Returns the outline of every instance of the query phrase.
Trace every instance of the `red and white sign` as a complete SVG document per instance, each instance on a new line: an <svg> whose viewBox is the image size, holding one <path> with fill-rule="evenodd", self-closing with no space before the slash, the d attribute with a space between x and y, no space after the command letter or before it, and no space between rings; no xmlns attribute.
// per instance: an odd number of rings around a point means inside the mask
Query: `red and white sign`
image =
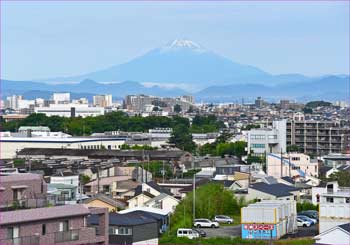
<svg viewBox="0 0 350 245"><path fill-rule="evenodd" d="M274 225L268 224L245 224L244 227L245 230L272 230L274 229Z"/></svg>

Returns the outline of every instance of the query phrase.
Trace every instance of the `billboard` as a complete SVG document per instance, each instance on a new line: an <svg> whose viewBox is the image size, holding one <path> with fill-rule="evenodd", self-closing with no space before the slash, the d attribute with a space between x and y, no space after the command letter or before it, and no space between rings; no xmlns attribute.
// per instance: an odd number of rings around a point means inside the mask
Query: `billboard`
<svg viewBox="0 0 350 245"><path fill-rule="evenodd" d="M243 224L241 225L242 233L242 238L245 239L276 239L277 235L277 229L276 225L272 224Z"/></svg>

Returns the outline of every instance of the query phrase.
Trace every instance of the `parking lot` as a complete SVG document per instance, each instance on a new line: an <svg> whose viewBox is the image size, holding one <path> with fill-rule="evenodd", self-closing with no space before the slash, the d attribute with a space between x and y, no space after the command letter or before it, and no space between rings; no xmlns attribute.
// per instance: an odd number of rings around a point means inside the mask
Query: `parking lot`
<svg viewBox="0 0 350 245"><path fill-rule="evenodd" d="M298 231L294 234L289 234L285 235L282 239L287 238L291 238L308 237L312 237L318 235L318 226L317 224L309 227L298 227Z"/></svg>
<svg viewBox="0 0 350 245"><path fill-rule="evenodd" d="M236 237L241 235L241 230L240 225L237 225L233 226L221 226L218 228L202 228L200 229L204 231L207 233L207 237Z"/></svg>

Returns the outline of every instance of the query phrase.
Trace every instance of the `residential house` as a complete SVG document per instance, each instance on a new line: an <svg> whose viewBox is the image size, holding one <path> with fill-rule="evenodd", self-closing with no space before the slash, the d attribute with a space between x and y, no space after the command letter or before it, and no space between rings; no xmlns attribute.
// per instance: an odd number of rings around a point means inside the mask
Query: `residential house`
<svg viewBox="0 0 350 245"><path fill-rule="evenodd" d="M120 214L118 213L109 213L109 244L145 244L154 245L158 244L159 233L157 220L153 218L133 213ZM98 225L97 217L94 215L88 218L88 223L91 225Z"/></svg>
<svg viewBox="0 0 350 245"><path fill-rule="evenodd" d="M108 211L111 212L115 212L119 210L125 209L127 205L128 204L124 202L119 200L114 199L111 197L101 193L99 194L97 194L90 198L83 201L84 204L89 207L99 207L108 208Z"/></svg>
<svg viewBox="0 0 350 245"><path fill-rule="evenodd" d="M251 184L248 188L248 193L246 197L247 200L252 200L256 199L261 200L298 200L300 193L299 189L292 186L287 185L279 183L273 184L269 184L262 182L258 183Z"/></svg>
<svg viewBox="0 0 350 245"><path fill-rule="evenodd" d="M176 207L179 203L179 200L167 194L163 193L160 194L145 202L143 205L147 207L151 207L161 209L168 212L172 213L174 212Z"/></svg>
<svg viewBox="0 0 350 245"><path fill-rule="evenodd" d="M47 185L43 179L42 175L27 173L21 173L5 176L0 176L0 206L1 210L6 210L9 208L16 206L29 207L27 208L41 207L46 205L46 199Z"/></svg>
<svg viewBox="0 0 350 245"><path fill-rule="evenodd" d="M40 208L28 209L4 212L0 212L0 242L2 245L23 244L109 244L108 239L108 216L107 209L95 208L89 208L80 204L68 205ZM89 227L86 222L87 216L94 214L98 216L98 225L95 227Z"/></svg>

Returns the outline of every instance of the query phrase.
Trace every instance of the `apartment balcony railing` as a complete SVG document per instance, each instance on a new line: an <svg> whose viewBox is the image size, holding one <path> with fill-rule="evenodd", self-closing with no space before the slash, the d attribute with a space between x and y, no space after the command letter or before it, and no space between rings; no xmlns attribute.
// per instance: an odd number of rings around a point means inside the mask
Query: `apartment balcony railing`
<svg viewBox="0 0 350 245"><path fill-rule="evenodd" d="M60 196L45 196L47 197L35 198L23 199L8 201L0 200L0 211L11 211L19 209L40 208L44 207L53 206L64 205L66 200L68 199L65 199Z"/></svg>
<svg viewBox="0 0 350 245"><path fill-rule="evenodd" d="M78 229L76 230L72 230L60 232L56 232L54 235L54 239L55 243L60 243L72 241L76 241L79 240L79 231Z"/></svg>
<svg viewBox="0 0 350 245"><path fill-rule="evenodd" d="M18 237L16 238L6 239L0 240L0 244L5 245L38 245L39 243L39 236L26 236L22 237Z"/></svg>

